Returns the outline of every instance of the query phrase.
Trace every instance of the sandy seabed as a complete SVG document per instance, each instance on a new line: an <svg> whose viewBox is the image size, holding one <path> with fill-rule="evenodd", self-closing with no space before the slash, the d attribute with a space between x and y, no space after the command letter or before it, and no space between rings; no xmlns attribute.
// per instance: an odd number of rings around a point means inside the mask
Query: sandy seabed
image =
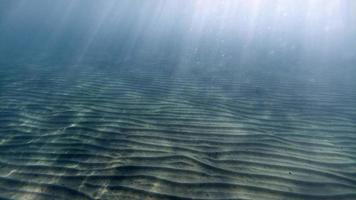
<svg viewBox="0 0 356 200"><path fill-rule="evenodd" d="M157 70L133 70L128 67L123 70L96 69L92 67L82 67L65 70L48 67L30 66L22 68L14 67L0 73L0 199L138 199L201 199L302 200L307 199L356 200L356 95L351 88L331 89L322 82L304 83L292 80L273 80L236 78L232 81L217 75L206 75L202 78L196 78L197 74L183 74L161 73Z"/></svg>

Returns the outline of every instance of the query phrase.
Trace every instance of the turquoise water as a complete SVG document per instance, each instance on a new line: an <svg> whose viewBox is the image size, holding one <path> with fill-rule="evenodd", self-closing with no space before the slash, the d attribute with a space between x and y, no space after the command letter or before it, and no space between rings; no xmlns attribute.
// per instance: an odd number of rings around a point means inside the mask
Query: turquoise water
<svg viewBox="0 0 356 200"><path fill-rule="evenodd" d="M101 2L92 0L36 1L0 0L0 199L230 199L269 200L337 199L356 200L356 30L356 4L352 1L341 0L325 1L258 1L208 0L202 1L110 0Z"/></svg>

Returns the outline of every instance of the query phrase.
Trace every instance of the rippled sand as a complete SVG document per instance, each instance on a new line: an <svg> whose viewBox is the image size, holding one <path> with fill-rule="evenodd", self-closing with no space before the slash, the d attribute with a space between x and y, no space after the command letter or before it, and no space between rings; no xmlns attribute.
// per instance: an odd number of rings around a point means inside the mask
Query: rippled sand
<svg viewBox="0 0 356 200"><path fill-rule="evenodd" d="M247 78L242 75L232 79L216 74L164 73L159 70L135 70L129 66L120 70L90 67L82 67L66 69L37 66L11 68L0 72L0 199L162 199L228 199L277 200L327 199L331 200L356 199L356 93L352 87L335 88L331 89L326 83L314 81L306 82L290 79Z"/></svg>

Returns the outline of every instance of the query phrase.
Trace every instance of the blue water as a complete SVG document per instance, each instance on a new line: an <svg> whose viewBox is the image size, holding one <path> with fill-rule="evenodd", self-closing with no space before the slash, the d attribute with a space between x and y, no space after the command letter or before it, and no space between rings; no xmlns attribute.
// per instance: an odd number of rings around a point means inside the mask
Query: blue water
<svg viewBox="0 0 356 200"><path fill-rule="evenodd" d="M104 1L84 0L1 0L0 5L0 199L197 199L302 200L306 199L351 200L356 198L356 2L349 0L314 1L212 0L108 0Z"/></svg>

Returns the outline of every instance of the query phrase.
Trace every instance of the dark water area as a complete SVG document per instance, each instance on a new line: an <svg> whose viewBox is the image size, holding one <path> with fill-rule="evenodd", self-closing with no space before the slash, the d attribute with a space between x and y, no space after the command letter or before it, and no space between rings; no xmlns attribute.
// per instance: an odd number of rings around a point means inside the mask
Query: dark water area
<svg viewBox="0 0 356 200"><path fill-rule="evenodd" d="M83 0L1 0L0 5L0 199L161 199L172 199L315 200L356 200L356 2L349 0L314 1L212 0L109 0L105 1Z"/></svg>

